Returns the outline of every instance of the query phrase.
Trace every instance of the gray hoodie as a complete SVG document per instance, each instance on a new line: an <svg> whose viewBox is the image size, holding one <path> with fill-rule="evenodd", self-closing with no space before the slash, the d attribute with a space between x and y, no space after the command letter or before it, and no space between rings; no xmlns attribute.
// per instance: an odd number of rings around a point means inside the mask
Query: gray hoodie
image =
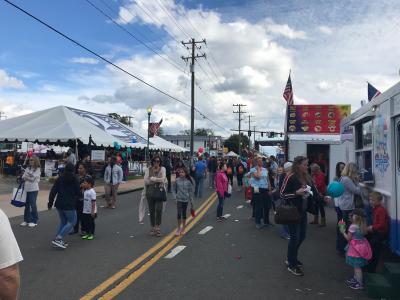
<svg viewBox="0 0 400 300"><path fill-rule="evenodd" d="M193 193L193 184L186 178L177 177L173 190L174 195L174 199L181 202L190 202L192 201Z"/></svg>
<svg viewBox="0 0 400 300"><path fill-rule="evenodd" d="M354 182L352 179L346 176L344 176L340 178L340 182L344 185L344 193L338 199L338 205L341 210L353 210L355 206L354 203L354 194L361 195L361 188L359 184Z"/></svg>

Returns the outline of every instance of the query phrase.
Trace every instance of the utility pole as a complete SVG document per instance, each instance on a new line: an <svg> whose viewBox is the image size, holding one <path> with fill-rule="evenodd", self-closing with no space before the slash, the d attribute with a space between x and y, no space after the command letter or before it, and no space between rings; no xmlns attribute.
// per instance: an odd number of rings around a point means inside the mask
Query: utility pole
<svg viewBox="0 0 400 300"><path fill-rule="evenodd" d="M257 126L253 126L253 143L254 151L256 148L255 139L256 127Z"/></svg>
<svg viewBox="0 0 400 300"><path fill-rule="evenodd" d="M233 113L237 113L239 116L239 122L238 126L239 136L239 143L238 152L239 158L241 155L241 121L243 120L241 116L243 115L241 114L247 113L241 110L243 106L244 107L248 105L240 104L233 104L234 107L238 107L238 111L233 111Z"/></svg>
<svg viewBox="0 0 400 300"><path fill-rule="evenodd" d="M256 117L252 115L248 115L248 120L247 122L249 126L248 133L251 133L251 123L254 122L250 119ZM250 136L248 136L249 138L249 148L252 148L250 147L251 145L251 140Z"/></svg>
<svg viewBox="0 0 400 300"><path fill-rule="evenodd" d="M191 74L191 119L190 142L190 164L192 165L194 150L194 106L195 108L194 101L194 95L195 75L194 65L195 63L195 59L203 57L205 58L206 57L204 53L200 55L194 53L196 48L200 50L201 46L197 47L197 44L206 43L206 40L204 39L201 41L196 41L193 37L190 41L181 43L189 50L191 50L191 56L187 57L182 57L183 60L188 61L190 58L191 62L190 68ZM192 45L190 47L186 46L188 45Z"/></svg>

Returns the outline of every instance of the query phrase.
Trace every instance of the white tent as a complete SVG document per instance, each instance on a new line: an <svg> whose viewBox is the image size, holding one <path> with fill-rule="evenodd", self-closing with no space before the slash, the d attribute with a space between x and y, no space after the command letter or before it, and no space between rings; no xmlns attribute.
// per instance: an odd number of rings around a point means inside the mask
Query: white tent
<svg viewBox="0 0 400 300"><path fill-rule="evenodd" d="M1 121L0 124L0 140L17 141L26 141L42 143L65 143L69 141L79 140L85 144L89 144L89 136L91 136L94 143L100 146L112 146L116 142L125 147L124 142L114 137L85 120L65 106L58 106L53 108Z"/></svg>
<svg viewBox="0 0 400 300"><path fill-rule="evenodd" d="M229 152L223 156L227 157L239 157L239 155L232 151Z"/></svg>
<svg viewBox="0 0 400 300"><path fill-rule="evenodd" d="M97 146L113 147L116 142L122 147L143 148L147 147L146 139L134 132L132 128L128 127L113 119L105 115L88 112L63 106L59 106L52 108L9 119L0 121L0 141L21 142L26 141L40 143L65 143L78 140L85 144L89 143L89 136ZM166 151L183 152L187 150L167 141L159 137L150 138L150 149Z"/></svg>

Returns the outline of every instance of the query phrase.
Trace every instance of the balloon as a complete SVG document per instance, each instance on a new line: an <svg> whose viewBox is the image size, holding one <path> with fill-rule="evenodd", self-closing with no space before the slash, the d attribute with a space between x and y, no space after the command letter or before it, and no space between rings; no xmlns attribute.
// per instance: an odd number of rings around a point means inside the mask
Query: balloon
<svg viewBox="0 0 400 300"><path fill-rule="evenodd" d="M137 139L136 136L132 136L131 143L137 143Z"/></svg>
<svg viewBox="0 0 400 300"><path fill-rule="evenodd" d="M28 150L27 154L28 158L31 158L33 155L33 151L32 150Z"/></svg>
<svg viewBox="0 0 400 300"><path fill-rule="evenodd" d="M124 152L121 153L122 159L125 159L126 157L126 153Z"/></svg>
<svg viewBox="0 0 400 300"><path fill-rule="evenodd" d="M115 151L116 149L117 151L120 150L121 146L118 142L115 141L114 144Z"/></svg>
<svg viewBox="0 0 400 300"><path fill-rule="evenodd" d="M204 148L203 147L199 147L198 151L199 153L203 153L204 152Z"/></svg>
<svg viewBox="0 0 400 300"><path fill-rule="evenodd" d="M127 152L130 156L132 150L130 149L132 148L127 148Z"/></svg>
<svg viewBox="0 0 400 300"><path fill-rule="evenodd" d="M328 186L327 191L328 195L334 198L340 197L344 192L344 186L341 182L333 181Z"/></svg>

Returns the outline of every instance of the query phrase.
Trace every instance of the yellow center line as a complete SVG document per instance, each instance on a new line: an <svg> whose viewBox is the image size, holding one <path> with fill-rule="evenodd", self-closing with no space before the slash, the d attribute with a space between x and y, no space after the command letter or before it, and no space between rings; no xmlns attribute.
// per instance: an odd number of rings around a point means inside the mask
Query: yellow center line
<svg viewBox="0 0 400 300"><path fill-rule="evenodd" d="M98 299L105 300L109 300L114 298L124 290L131 284L148 270L152 266L159 260L173 247L178 243L182 236L178 236L180 237L176 237L166 246L152 258L144 264L137 270L132 273L125 279L117 285L117 286L106 293ZM186 227L186 233L190 231L191 228L199 222L199 221L214 203L217 197L214 197L192 222Z"/></svg>
<svg viewBox="0 0 400 300"><path fill-rule="evenodd" d="M88 300L92 299L99 294L104 291L113 284L132 270L150 256L156 252L169 242L174 237L175 229L163 239L139 257L129 264L124 267L116 273L86 294L79 299L82 300ZM217 196L214 192L196 211L196 214L199 214L203 209L205 207ZM189 228L190 222L194 219L190 216L187 221L189 224L186 228ZM196 215L195 219L199 218Z"/></svg>

